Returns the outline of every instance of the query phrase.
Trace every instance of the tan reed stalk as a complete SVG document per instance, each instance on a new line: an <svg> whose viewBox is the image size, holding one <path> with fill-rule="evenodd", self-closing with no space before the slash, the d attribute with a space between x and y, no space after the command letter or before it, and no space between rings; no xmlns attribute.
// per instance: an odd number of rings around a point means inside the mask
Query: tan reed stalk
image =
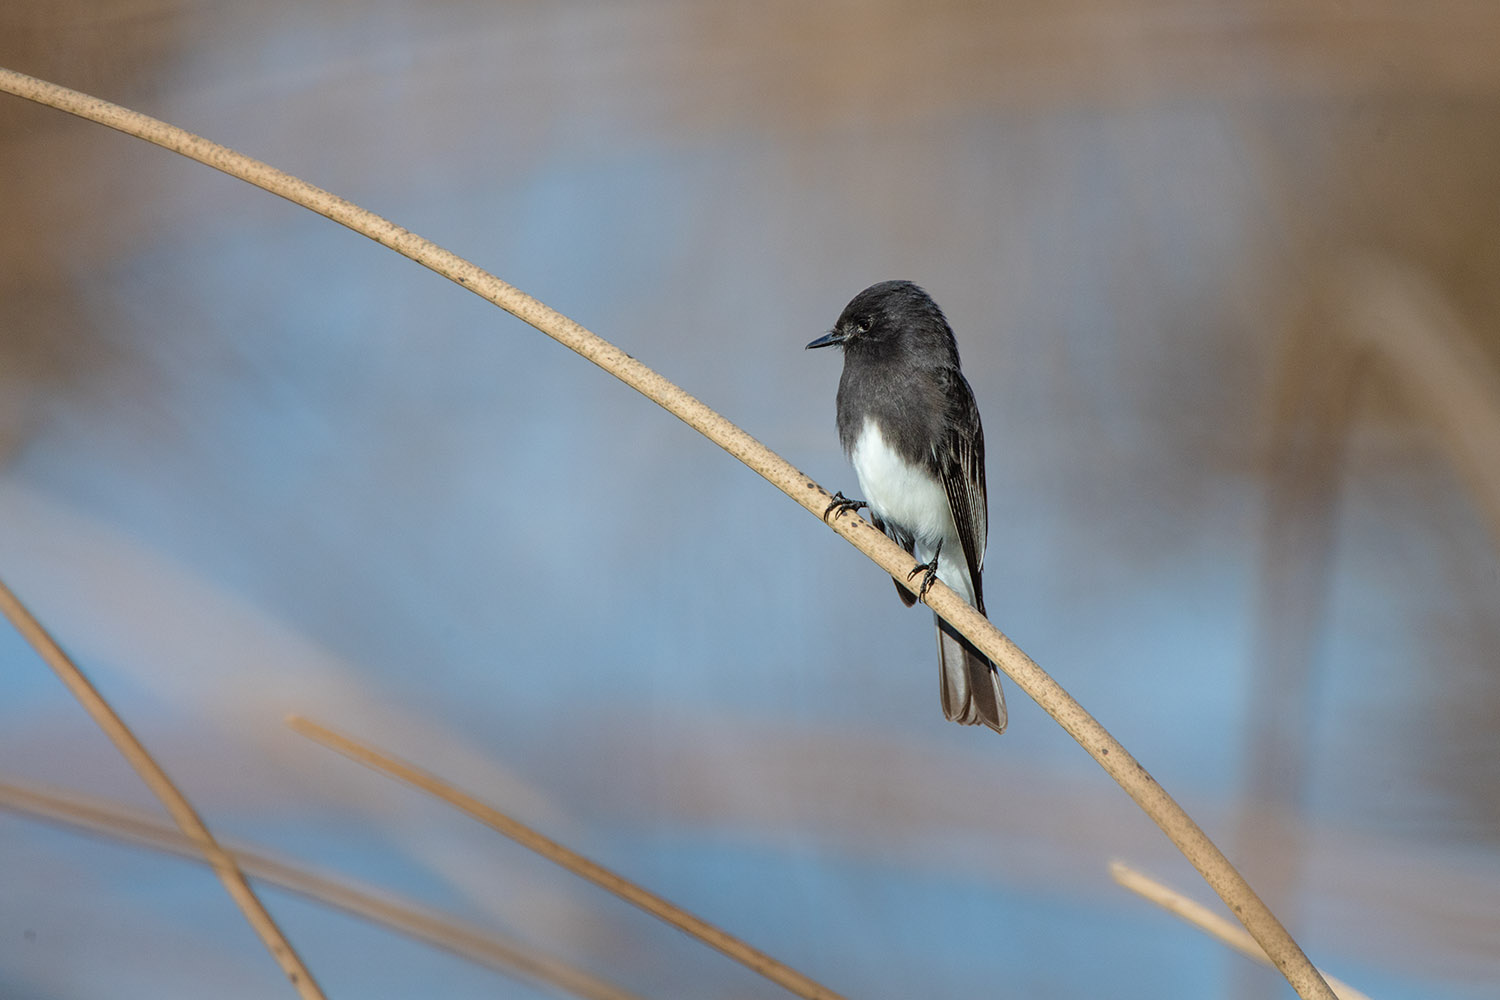
<svg viewBox="0 0 1500 1000"><path fill-rule="evenodd" d="M293 715L285 720L291 729L372 769L408 783L466 813L510 839L725 954L792 993L809 1000L844 1000L840 995L733 936L620 875L588 859L439 778L408 763L305 718Z"/></svg>
<svg viewBox="0 0 1500 1000"><path fill-rule="evenodd" d="M323 994L302 961L270 915L230 855L221 848L195 810L120 717L50 635L4 583L0 581L0 610L52 669L158 798L181 830L205 858L299 994L309 1000L322 1000Z"/></svg>
<svg viewBox="0 0 1500 1000"><path fill-rule="evenodd" d="M1261 947L1242 928L1204 906L1120 861L1112 861L1109 872L1117 883L1170 912L1244 955L1267 966L1273 965ZM1341 1000L1371 1000L1366 994L1325 972L1322 976Z"/></svg>
<svg viewBox="0 0 1500 1000"><path fill-rule="evenodd" d="M223 171L327 217L398 252L461 285L547 334L650 398L730 453L820 518L832 499L828 492L734 424L650 368L568 318L462 258L358 206L263 163L148 116L14 71L0 69L0 90L63 110L146 140ZM952 590L938 581L927 593L925 602L966 636L1063 727L1162 829L1249 930L1304 1000L1336 1000L1300 947L1220 850L1132 755L1022 650ZM893 577L904 577L912 566L911 557L862 518L844 516L830 522L836 531Z"/></svg>
<svg viewBox="0 0 1500 1000"><path fill-rule="evenodd" d="M322 875L238 846L226 845L226 850L248 875L398 932L481 965L556 988L584 1000L642 1000L637 996L521 943L509 941L475 925L463 923L388 894L358 887L348 881ZM204 860L196 844L169 826L119 806L74 795L60 795L0 781L0 807L199 862Z"/></svg>

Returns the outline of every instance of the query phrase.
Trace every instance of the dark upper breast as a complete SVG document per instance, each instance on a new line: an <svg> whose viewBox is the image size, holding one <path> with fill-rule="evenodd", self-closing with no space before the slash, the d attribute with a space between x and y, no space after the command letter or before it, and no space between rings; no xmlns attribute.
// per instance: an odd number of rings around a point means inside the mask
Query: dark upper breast
<svg viewBox="0 0 1500 1000"><path fill-rule="evenodd" d="M952 382L949 372L900 364L846 363L837 396L838 427L841 443L846 453L850 453L866 419L872 418L880 425L883 437L905 461L937 472L934 448L942 439Z"/></svg>

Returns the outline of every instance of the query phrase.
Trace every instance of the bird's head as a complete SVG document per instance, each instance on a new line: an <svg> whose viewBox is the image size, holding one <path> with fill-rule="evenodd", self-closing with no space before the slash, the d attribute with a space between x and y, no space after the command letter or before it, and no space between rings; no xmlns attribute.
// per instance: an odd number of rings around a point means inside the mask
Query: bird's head
<svg viewBox="0 0 1500 1000"><path fill-rule="evenodd" d="M908 335L913 331L933 326L947 332L947 324L937 306L926 292L910 281L886 281L868 287L851 300L830 332L806 345L807 349L835 346L855 347Z"/></svg>

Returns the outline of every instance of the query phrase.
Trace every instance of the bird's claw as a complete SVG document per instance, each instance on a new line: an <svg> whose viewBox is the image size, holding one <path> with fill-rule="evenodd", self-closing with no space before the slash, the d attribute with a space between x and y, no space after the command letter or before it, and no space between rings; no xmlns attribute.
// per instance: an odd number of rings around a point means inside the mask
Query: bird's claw
<svg viewBox="0 0 1500 1000"><path fill-rule="evenodd" d="M907 576L908 582L912 581L918 574L926 574L917 592L918 598L924 600L927 593L938 578L938 569L941 544L940 542L930 562L917 564Z"/></svg>
<svg viewBox="0 0 1500 1000"><path fill-rule="evenodd" d="M868 503L863 501L847 499L840 491L833 496L832 501L825 510L823 517L826 523L831 515L836 519L849 511L856 511L868 507Z"/></svg>

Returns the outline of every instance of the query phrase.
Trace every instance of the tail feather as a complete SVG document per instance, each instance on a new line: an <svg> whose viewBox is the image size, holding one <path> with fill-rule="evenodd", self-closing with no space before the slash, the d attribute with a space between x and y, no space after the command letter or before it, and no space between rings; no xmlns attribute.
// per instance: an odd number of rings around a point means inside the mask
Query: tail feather
<svg viewBox="0 0 1500 1000"><path fill-rule="evenodd" d="M935 615L941 670L941 690L943 710L947 719L961 724L970 725L981 723L1002 734L1007 726L1007 712L998 672L991 662L947 623Z"/></svg>

